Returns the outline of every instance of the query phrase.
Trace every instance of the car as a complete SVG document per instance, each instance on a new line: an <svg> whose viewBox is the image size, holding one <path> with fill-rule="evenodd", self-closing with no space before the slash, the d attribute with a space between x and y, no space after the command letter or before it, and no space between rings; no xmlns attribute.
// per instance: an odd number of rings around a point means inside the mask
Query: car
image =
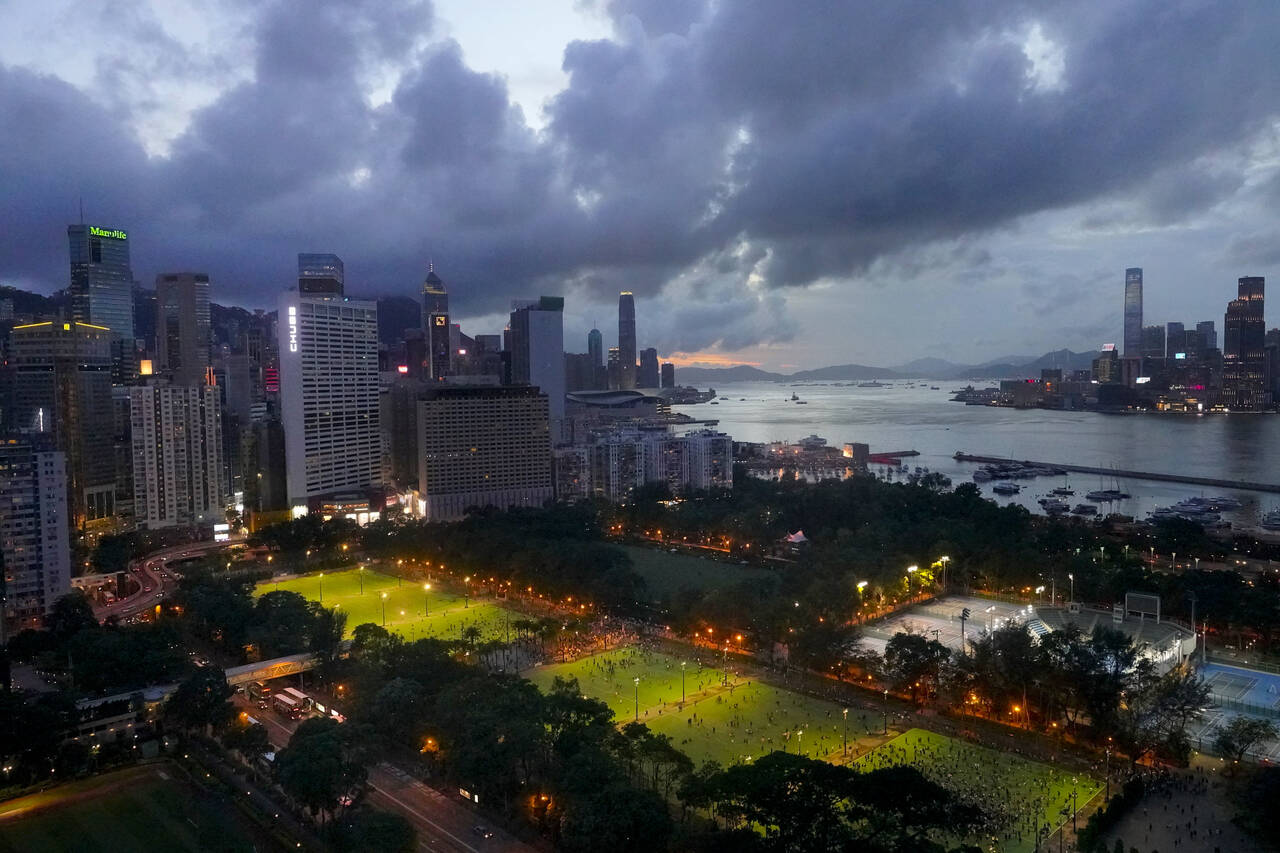
<svg viewBox="0 0 1280 853"><path fill-rule="evenodd" d="M158 599L162 599L163 597L163 593L156 593L155 598Z"/></svg>
<svg viewBox="0 0 1280 853"><path fill-rule="evenodd" d="M484 839L490 839L494 837L494 832L483 825L477 825L472 828L473 834Z"/></svg>
<svg viewBox="0 0 1280 853"><path fill-rule="evenodd" d="M143 591L146 592L151 592L153 591L153 587L151 586L145 586Z"/></svg>

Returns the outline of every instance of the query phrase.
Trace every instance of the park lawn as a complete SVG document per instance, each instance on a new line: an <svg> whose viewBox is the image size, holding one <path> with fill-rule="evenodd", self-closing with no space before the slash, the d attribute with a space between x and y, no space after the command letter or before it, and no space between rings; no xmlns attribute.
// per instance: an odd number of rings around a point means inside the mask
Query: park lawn
<svg viewBox="0 0 1280 853"><path fill-rule="evenodd" d="M143 772L125 771L59 787L5 804L0 810L0 853L61 853L65 851L111 851L117 853L152 851L180 851L226 853L279 848L255 830L226 799L195 788L180 778L180 772L169 766L152 766Z"/></svg>
<svg viewBox="0 0 1280 853"><path fill-rule="evenodd" d="M768 569L725 562L652 548L633 546L622 546L632 561L633 569L646 581L648 592L657 598L671 595L686 587L702 590L727 588L739 583L755 581L775 574Z"/></svg>
<svg viewBox="0 0 1280 853"><path fill-rule="evenodd" d="M403 581L396 577L369 570L350 569L337 572L316 573L277 581L269 580L257 584L253 595L259 596L275 590L296 592L307 598L347 614L346 635L350 638L356 626L365 623L380 625L410 641L425 638L460 640L465 629L473 625L481 630L480 642L509 638L509 624L522 616L483 599L479 601L433 588L425 592L421 582Z"/></svg>
<svg viewBox="0 0 1280 853"><path fill-rule="evenodd" d="M775 750L799 752L809 757L840 762L846 730L850 754L883 740L881 714L851 707L846 728L841 705L757 681L736 684L732 690L701 698L678 712L645 721L653 731L667 736L698 765L713 760L727 766L759 758Z"/></svg>
<svg viewBox="0 0 1280 853"><path fill-rule="evenodd" d="M636 719L637 709L635 677L639 677L638 718L656 732L669 736L697 765L712 759L726 766L779 749L801 750L811 757L838 757L843 745L843 719L839 705L735 675L731 669L727 687L714 655L705 653L704 665L690 659L685 672L686 704L681 710L681 660L671 655L643 651L632 645L563 664L554 664L537 668L527 676L542 690L549 690L556 677L578 679L582 694L606 702L620 724ZM882 741L880 714L851 710L848 729L850 751ZM694 713L700 722L691 725Z"/></svg>
<svg viewBox="0 0 1280 853"><path fill-rule="evenodd" d="M1102 783L1086 775L1060 770L1052 766L922 729L909 730L858 759L853 766L868 770L903 764L917 768L927 777L990 812L1003 812L1006 832L996 840L998 849L1012 853L1026 853L1035 849L1034 830L1030 821L1034 817L1053 831L1070 820L1071 794L1076 791L1076 804L1079 809L1103 789ZM1020 839L1016 834L1020 823L1022 827Z"/></svg>

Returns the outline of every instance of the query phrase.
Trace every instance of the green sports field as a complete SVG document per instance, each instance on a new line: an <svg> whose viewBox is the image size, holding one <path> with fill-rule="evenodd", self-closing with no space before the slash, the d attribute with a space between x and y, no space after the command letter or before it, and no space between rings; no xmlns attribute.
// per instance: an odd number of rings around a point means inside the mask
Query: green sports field
<svg viewBox="0 0 1280 853"><path fill-rule="evenodd" d="M635 719L637 712L637 686L634 679L639 676L639 719L653 730L667 736L698 765L711 759L727 765L753 759L778 748L817 757L838 757L843 745L844 721L840 705L732 675L733 663L727 685L716 655L707 653L703 662L688 660L684 675L687 700L681 709L681 659L628 646L568 663L540 667L527 675L542 689L549 689L556 677L578 679L583 694L607 702L620 723ZM847 722L850 752L880 742L881 716L852 709Z"/></svg>
<svg viewBox="0 0 1280 853"><path fill-rule="evenodd" d="M279 849L274 842L258 833L226 800L191 787L174 768L162 765L110 774L83 782L74 783L0 805L0 851L6 853L58 853L73 851L125 853L152 851L188 851L192 853L267 850Z"/></svg>
<svg viewBox="0 0 1280 853"><path fill-rule="evenodd" d="M631 559L635 571L644 578L649 592L656 598L672 595L685 586L701 590L727 588L743 582L755 581L776 574L768 569L742 565L648 547L622 546Z"/></svg>
<svg viewBox="0 0 1280 853"><path fill-rule="evenodd" d="M857 760L855 766L867 770L903 765L914 766L927 777L976 805L990 816L992 823L982 840L992 843L997 850L1024 853L1035 849L1035 827L1047 825L1052 831L1070 820L1072 792L1076 793L1076 807L1081 808L1103 788L1102 783L1094 778L921 729L911 729Z"/></svg>
<svg viewBox="0 0 1280 853"><path fill-rule="evenodd" d="M425 638L459 640L468 627L475 626L481 630L480 642L507 638L509 623L522 616L486 601L479 601L439 590L434 583L431 591L424 591L422 582L410 581L368 570L349 569L337 572L316 573L279 581L264 581L256 586L255 597L276 590L296 592L327 607L334 607L347 614L346 631L348 636L362 623L378 624L410 641Z"/></svg>

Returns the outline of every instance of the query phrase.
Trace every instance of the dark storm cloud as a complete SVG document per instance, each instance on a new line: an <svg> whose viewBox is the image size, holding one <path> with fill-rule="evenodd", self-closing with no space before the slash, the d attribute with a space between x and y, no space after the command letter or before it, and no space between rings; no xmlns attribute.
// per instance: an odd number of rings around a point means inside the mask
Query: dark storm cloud
<svg viewBox="0 0 1280 853"><path fill-rule="evenodd" d="M667 310L649 340L665 349L731 348L785 339L794 332L776 288L856 276L880 261L907 277L940 261L955 266L954 286L978 286L991 259L965 241L1028 214L1131 193L1154 221L1182 221L1239 189L1244 158L1211 163L1201 158L1246 145L1280 110L1280 65L1272 58L1280 3L1141 0L1122 4L996 0L884 3L687 3L664 0L594 0L617 23L614 39L569 44L563 58L570 85L548 103L544 129L532 131L501 78L468 69L452 41L430 43L432 9L420 2L287 2L238 5L252 48L252 75L197 112L165 156L149 157L116 112L63 82L0 65L0 183L6 190L0 233L0 277L55 287L65 284L64 230L82 193L95 218L133 228L139 277L165 267L203 267L214 275L220 300L272 305L298 251L335 251L345 257L354 292L413 292L429 257L442 269L463 314L500 313L511 297L561 291L584 303L607 303L621 287L652 297L666 287L687 299L687 311ZM1035 64L1021 46L1034 27L1061 53L1061 68ZM168 36L144 18L135 22L136 38L166 47ZM368 92L391 71L397 81L389 102L371 105ZM119 66L121 74L162 73L152 60Z"/></svg>

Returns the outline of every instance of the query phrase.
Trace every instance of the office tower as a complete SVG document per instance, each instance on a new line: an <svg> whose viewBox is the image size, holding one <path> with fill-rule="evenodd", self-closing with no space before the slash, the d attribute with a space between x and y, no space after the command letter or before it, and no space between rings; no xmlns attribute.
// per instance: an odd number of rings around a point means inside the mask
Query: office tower
<svg viewBox="0 0 1280 853"><path fill-rule="evenodd" d="M18 430L52 435L56 449L65 453L70 521L77 529L100 531L114 526L115 461L113 456L112 343L110 330L101 326L77 322L43 322L15 327L10 334L10 362L13 370L14 424Z"/></svg>
<svg viewBox="0 0 1280 853"><path fill-rule="evenodd" d="M591 361L592 356L588 353L579 354L575 353L566 353L564 357L565 363L565 371L566 391L571 392L589 390L596 390L595 381L596 372Z"/></svg>
<svg viewBox="0 0 1280 853"><path fill-rule="evenodd" d="M603 342L603 337L601 332L596 328L592 328L588 334L588 354L590 358L590 362L593 368L605 368Z"/></svg>
<svg viewBox="0 0 1280 853"><path fill-rule="evenodd" d="M129 388L133 455L134 513L137 525L149 530L224 521L228 494L224 485L222 419L218 388L206 385L174 385L158 382L147 386Z"/></svg>
<svg viewBox="0 0 1280 853"><path fill-rule="evenodd" d="M426 339L429 364L428 378L440 381L450 374L452 357L451 336L448 293L442 280L434 272L433 265L429 265L429 270L422 287L423 303L422 325Z"/></svg>
<svg viewBox="0 0 1280 853"><path fill-rule="evenodd" d="M607 380L607 385L609 389L620 389L622 380L621 362L618 347L611 347L608 351Z"/></svg>
<svg viewBox="0 0 1280 853"><path fill-rule="evenodd" d="M255 473L246 479L245 500L246 510L255 513L276 513L289 508L285 454L285 438L283 426L277 418L266 416L253 421L246 432L247 437L245 451L246 467Z"/></svg>
<svg viewBox="0 0 1280 853"><path fill-rule="evenodd" d="M664 362L661 366L661 388L676 388L675 377L675 365L670 362Z"/></svg>
<svg viewBox="0 0 1280 853"><path fill-rule="evenodd" d="M316 295L341 296L344 292L344 266L341 258L334 254L322 253L298 253L298 292L303 295Z"/></svg>
<svg viewBox="0 0 1280 853"><path fill-rule="evenodd" d="M155 372L169 378L176 384L195 385L204 383L210 362L210 288L208 275L201 273L169 273L156 276L156 357Z"/></svg>
<svg viewBox="0 0 1280 853"><path fill-rule="evenodd" d="M647 348L641 351L637 377L637 388L654 389L659 388L659 364L657 350L653 348Z"/></svg>
<svg viewBox="0 0 1280 853"><path fill-rule="evenodd" d="M1203 350L1215 349L1218 347L1217 334L1214 321L1202 321L1197 323L1196 330L1201 335L1201 345Z"/></svg>
<svg viewBox="0 0 1280 853"><path fill-rule="evenodd" d="M1261 409L1270 402L1266 382L1264 299L1265 278L1261 277L1241 277L1238 281L1238 297L1229 303L1224 319L1223 348L1223 401L1228 408L1245 409Z"/></svg>
<svg viewBox="0 0 1280 853"><path fill-rule="evenodd" d="M630 291L620 293L618 312L618 346L620 369L619 387L623 389L632 389L636 387L637 345L634 296Z"/></svg>
<svg viewBox="0 0 1280 853"><path fill-rule="evenodd" d="M396 374L384 375L380 398L384 464L384 478L387 484L399 490L417 488L418 480L417 410L419 398L424 390L430 386L427 381L415 376Z"/></svg>
<svg viewBox="0 0 1280 853"><path fill-rule="evenodd" d="M133 295L133 276L130 264L128 236L123 230L81 224L68 226L70 253L70 297L73 320L110 329L110 340L126 342L131 348L134 336Z"/></svg>
<svg viewBox="0 0 1280 853"><path fill-rule="evenodd" d="M1176 358L1177 354L1186 352L1186 333L1184 324L1180 322L1167 322L1166 327L1166 341L1165 356L1170 359Z"/></svg>
<svg viewBox="0 0 1280 853"><path fill-rule="evenodd" d="M1116 383L1121 381L1121 368L1119 355L1114 344L1110 343L1104 345L1097 358L1093 359L1091 375L1092 380L1102 384Z"/></svg>
<svg viewBox="0 0 1280 853"><path fill-rule="evenodd" d="M67 474L64 453L53 449L52 442L40 437L0 440L0 553L4 574L3 599L4 604L2 637L7 637L10 629L35 627L57 599L69 591L71 574L67 506Z"/></svg>
<svg viewBox="0 0 1280 853"><path fill-rule="evenodd" d="M429 520L459 520L472 507L539 507L553 498L553 491L548 396L533 387L439 386L428 389L419 403L418 418L419 488L422 514Z"/></svg>
<svg viewBox="0 0 1280 853"><path fill-rule="evenodd" d="M547 396L552 443L560 442L563 423L566 387L563 345L563 298L544 296L537 300L514 301L510 321L511 385L535 385Z"/></svg>
<svg viewBox="0 0 1280 853"><path fill-rule="evenodd" d="M1143 268L1127 268L1125 275L1123 330L1123 351L1125 356L1130 357L1138 355L1141 349L1141 342L1143 323Z"/></svg>
<svg viewBox="0 0 1280 853"><path fill-rule="evenodd" d="M1157 325L1143 326L1140 353L1143 358L1155 358L1164 359L1166 351L1166 330L1164 326Z"/></svg>
<svg viewBox="0 0 1280 853"><path fill-rule="evenodd" d="M291 511L297 516L307 513L311 499L342 492L361 492L381 483L381 437L379 429L379 399L377 306L373 301L307 296L291 291L282 295L279 311L280 406L286 441L287 493Z"/></svg>

